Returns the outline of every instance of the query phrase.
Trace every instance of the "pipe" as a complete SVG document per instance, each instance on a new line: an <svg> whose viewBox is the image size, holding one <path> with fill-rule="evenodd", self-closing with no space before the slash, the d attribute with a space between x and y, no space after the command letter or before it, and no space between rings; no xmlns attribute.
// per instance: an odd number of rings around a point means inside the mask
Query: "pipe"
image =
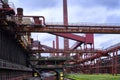
<svg viewBox="0 0 120 80"><path fill-rule="evenodd" d="M43 19L43 24L46 25L45 21L45 17L43 16L22 16L25 17L38 17Z"/></svg>

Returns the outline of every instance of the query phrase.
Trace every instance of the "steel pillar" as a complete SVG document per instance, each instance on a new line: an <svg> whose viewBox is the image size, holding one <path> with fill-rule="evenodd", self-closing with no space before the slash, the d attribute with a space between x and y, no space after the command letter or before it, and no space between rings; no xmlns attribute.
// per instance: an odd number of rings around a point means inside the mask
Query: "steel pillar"
<svg viewBox="0 0 120 80"><path fill-rule="evenodd" d="M115 54L115 74L117 77L117 73L118 63L118 51L116 51Z"/></svg>
<svg viewBox="0 0 120 80"><path fill-rule="evenodd" d="M56 36L56 48L58 51L59 47L59 38L60 37ZM59 53L57 53L57 56L59 56Z"/></svg>
<svg viewBox="0 0 120 80"><path fill-rule="evenodd" d="M67 0L63 0L63 17L64 25L68 25L68 18L67 5ZM64 49L67 50L69 49L69 40L66 38L64 38ZM65 53L64 55L66 55ZM67 28L67 27L66 26L66 28Z"/></svg>
<svg viewBox="0 0 120 80"><path fill-rule="evenodd" d="M97 64L97 72L99 75L100 66L99 68L100 64L100 58L96 61L98 61Z"/></svg>
<svg viewBox="0 0 120 80"><path fill-rule="evenodd" d="M53 41L53 49L55 49L55 41ZM51 56L56 56L56 53L50 53L54 55Z"/></svg>
<svg viewBox="0 0 120 80"><path fill-rule="evenodd" d="M63 0L63 17L64 25L68 25L68 15L67 4L67 0ZM66 26L66 28L67 28L67 27Z"/></svg>
<svg viewBox="0 0 120 80"><path fill-rule="evenodd" d="M116 74L115 73L114 69L115 67L115 63L114 62L115 58L114 60L115 56L115 52L111 53L113 54L112 61L112 75Z"/></svg>

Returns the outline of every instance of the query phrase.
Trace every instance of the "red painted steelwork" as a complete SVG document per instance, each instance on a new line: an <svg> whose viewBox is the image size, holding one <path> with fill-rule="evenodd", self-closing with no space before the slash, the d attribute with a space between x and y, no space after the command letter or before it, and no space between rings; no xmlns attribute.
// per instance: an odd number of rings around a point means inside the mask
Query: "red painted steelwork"
<svg viewBox="0 0 120 80"><path fill-rule="evenodd" d="M63 0L63 15L64 25L68 25L68 15L67 4L67 0Z"/></svg>
<svg viewBox="0 0 120 80"><path fill-rule="evenodd" d="M87 44L91 44L91 48L93 44L93 49L94 47L94 38L93 34L86 34L85 38L85 42L84 43ZM76 42L76 43L72 45L71 49L75 49L82 44L84 42ZM81 37L81 36L80 35L80 37Z"/></svg>
<svg viewBox="0 0 120 80"><path fill-rule="evenodd" d="M55 41L53 41L53 49L55 49ZM53 53L53 56L55 56L55 53Z"/></svg>
<svg viewBox="0 0 120 80"><path fill-rule="evenodd" d="M94 44L94 35L92 34L86 34L86 36L85 43L88 44Z"/></svg>
<svg viewBox="0 0 120 80"><path fill-rule="evenodd" d="M69 55L70 57L69 53L77 53L75 62L79 64L79 63L83 63L83 66L85 66L85 68L89 68L90 69L88 73L92 72L93 60L98 59L97 64L98 73L102 68L102 67L98 65L103 61L100 61L100 57L106 56L110 56L109 53L113 53L112 61L112 65L110 65L111 70L112 74L117 74L117 68L118 66L117 61L118 49L120 49L120 44L112 46L104 50L96 50L93 48L92 50L92 44L94 47L94 37L93 33L105 33L120 34L120 26L116 25L94 25L89 24L69 25L68 22L67 2L67 0L63 0L63 16L64 24L54 24L46 25L45 22L45 18L42 16L23 16L23 15L22 11L18 12L17 16L16 17L21 19L21 21L23 17L31 17L34 21L34 23L28 24L22 24L21 22L19 25L18 23L15 31L19 33L20 32L46 32L50 33L50 32L56 35L57 35L56 40L56 49L55 47L55 43L53 40L53 48L52 48L48 46L42 45L38 42L38 43L32 45L32 47L36 47L39 48L35 50L31 50L35 53L54 53L54 57L56 54L57 53L65 53L65 56ZM59 49L59 41L58 36L64 37L64 49ZM69 48L69 44L68 39L65 39L68 38L77 41L71 48L70 50ZM69 34L72 32L81 33L88 33L85 37L79 36L73 34ZM83 42L85 44L83 49L77 49L76 48L82 44ZM87 46L87 44L90 44L91 48L89 49ZM75 68L78 68L76 65ZM77 72L77 69L74 71ZM94 60L94 64L95 66L95 62ZM43 25L40 24L44 23L43 24ZM65 32L67 34L64 34ZM4 10L6 9L5 7ZM41 19L42 17L42 21ZM62 33L63 31L64 33ZM76 50L74 50L75 48ZM87 66L86 64L87 62ZM93 53L95 54L92 54Z"/></svg>
<svg viewBox="0 0 120 80"><path fill-rule="evenodd" d="M103 51L99 52L101 53L95 53L97 54L87 58L85 58L81 61L79 62L82 63L92 60L99 58L103 56L109 56L108 52L109 53L112 52L114 57L114 52L119 49L120 49L120 43L117 44L112 46L111 46Z"/></svg>
<svg viewBox="0 0 120 80"><path fill-rule="evenodd" d="M86 53L90 54L88 53L100 53L102 51L100 50L96 50L98 49L94 50L89 49L85 50L84 49L80 50L82 49L70 50L58 49L60 50L52 49L45 50L35 49L37 50L32 50L33 53L68 53L66 54L72 53L76 53L81 54ZM88 57L88 58L82 61L83 62L87 61L92 60L96 58L101 57L101 55L97 54L97 56L95 55L94 57L93 55L91 60L91 57ZM99 55L99 56L98 57L98 55Z"/></svg>
<svg viewBox="0 0 120 80"><path fill-rule="evenodd" d="M74 50L75 49L83 43L84 42L77 42L79 41L76 42L72 45L70 49Z"/></svg>
<svg viewBox="0 0 120 80"><path fill-rule="evenodd" d="M97 53L97 54L90 57L88 57L79 62L79 63L83 63L89 61L99 58L103 56L108 56L108 53L105 54L104 52L99 53L101 52Z"/></svg>
<svg viewBox="0 0 120 80"><path fill-rule="evenodd" d="M77 25L70 25L66 26L69 28L65 29L64 26L66 25L45 25L45 27L41 27L41 25L37 25L38 26L36 29L35 25L36 26L36 24L18 24L18 27L14 27L16 28L15 31L18 32L41 32L56 33L99 33L103 34L101 33L110 34L120 34L120 26L103 26L101 25L96 27L95 25L93 26L87 26L83 25L85 26Z"/></svg>
<svg viewBox="0 0 120 80"><path fill-rule="evenodd" d="M58 51L59 47L59 38L60 37L56 36L56 48ZM57 56L59 56L59 53L57 53Z"/></svg>
<svg viewBox="0 0 120 80"><path fill-rule="evenodd" d="M35 24L42 24L42 20L39 20L39 17L33 17Z"/></svg>
<svg viewBox="0 0 120 80"><path fill-rule="evenodd" d="M85 42L85 38L81 36L76 35L68 33L64 34L65 33L54 33L54 34L59 36L68 38L74 40L81 42Z"/></svg>
<svg viewBox="0 0 120 80"><path fill-rule="evenodd" d="M63 0L63 17L64 25L68 25L68 15L67 4L67 0ZM69 49L69 40L66 38L64 38L64 49L67 50ZM66 26L66 28L67 28L67 27Z"/></svg>
<svg viewBox="0 0 120 80"><path fill-rule="evenodd" d="M45 26L45 17L43 16L24 16L22 17L27 17L38 18L42 18L43 19L43 23Z"/></svg>
<svg viewBox="0 0 120 80"><path fill-rule="evenodd" d="M60 37L56 36L56 49L59 49L59 38Z"/></svg>

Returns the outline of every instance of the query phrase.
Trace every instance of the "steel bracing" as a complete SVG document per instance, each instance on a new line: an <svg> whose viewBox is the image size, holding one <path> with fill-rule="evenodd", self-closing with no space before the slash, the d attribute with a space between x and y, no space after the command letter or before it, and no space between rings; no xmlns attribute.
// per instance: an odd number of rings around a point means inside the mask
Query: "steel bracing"
<svg viewBox="0 0 120 80"><path fill-rule="evenodd" d="M107 73L111 74L116 75L120 72L120 56L118 53L120 49L120 43L111 46L105 49L96 49L94 46L94 34L98 33L103 34L120 34L120 25L112 24L90 24L86 23L72 24L68 23L67 2L67 0L63 0L64 5L63 6L63 11L64 17L63 15L64 24L47 24L47 23L44 16L29 16L23 15L23 11L22 7L17 9L17 14L15 14L14 9L13 9L7 4L2 1L0 2L4 5L3 6L0 10L0 53L0 67L1 71L0 72L0 76L6 76L4 77L0 77L0 79L6 79L11 78L8 80L18 79L19 77L23 77L19 79L27 78L32 76L32 72L36 72L39 76L42 72L42 70L49 69L54 71L59 75L63 71L67 73L71 72L88 73L90 74L95 73ZM39 40L35 40L31 38L31 34L32 32L41 33L48 33L52 35L56 35L56 39L52 41L53 43L52 48L51 46L42 44ZM44 57L44 58L40 55L43 53L49 53L51 57ZM69 40L72 40L77 41L71 46L69 46ZM60 43L59 37L61 37L65 38L64 40L64 44ZM86 35L84 36L80 36L72 33L83 33ZM60 45L64 45L64 48L60 49ZM9 15L9 19L7 18ZM60 78L60 76L56 77ZM21 74L24 73L24 75ZM26 20L23 19L28 19ZM17 77L14 76L19 76Z"/></svg>

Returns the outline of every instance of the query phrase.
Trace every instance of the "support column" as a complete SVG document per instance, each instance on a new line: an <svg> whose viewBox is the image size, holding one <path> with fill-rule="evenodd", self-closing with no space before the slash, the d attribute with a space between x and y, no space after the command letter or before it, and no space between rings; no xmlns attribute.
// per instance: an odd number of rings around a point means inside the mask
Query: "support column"
<svg viewBox="0 0 120 80"><path fill-rule="evenodd" d="M94 67L93 65L94 69L93 67L94 70L94 74L96 71L96 64L95 66L96 62L95 64L96 58L94 61Z"/></svg>
<svg viewBox="0 0 120 80"><path fill-rule="evenodd" d="M67 0L63 0L63 17L64 25L68 25L68 15L67 4ZM64 49L67 50L69 49L69 40L66 38L64 38ZM69 53L66 54L64 53L65 56L69 55L67 54ZM67 27L66 28L67 30Z"/></svg>
<svg viewBox="0 0 120 80"><path fill-rule="evenodd" d="M56 36L56 48L58 51L59 47L59 38L60 37ZM59 53L57 53L57 56L59 56Z"/></svg>
<svg viewBox="0 0 120 80"><path fill-rule="evenodd" d="M115 58L115 74L117 77L117 72L118 64L117 66L118 62L118 51L116 51Z"/></svg>
<svg viewBox="0 0 120 80"><path fill-rule="evenodd" d="M97 72L99 75L99 71L100 65L99 67L100 63L100 57L97 61Z"/></svg>
<svg viewBox="0 0 120 80"><path fill-rule="evenodd" d="M55 41L53 41L53 49L55 49ZM55 53L51 53L52 55L50 56L56 56Z"/></svg>
<svg viewBox="0 0 120 80"><path fill-rule="evenodd" d="M107 66L109 66L108 70L107 68L107 73L111 74L110 73L110 70L111 66L110 66L110 62L111 60L109 55L108 58L109 62L108 62ZM108 52L108 54L109 54L109 53Z"/></svg>
<svg viewBox="0 0 120 80"><path fill-rule="evenodd" d="M116 74L115 73L114 70L115 66L113 65L115 65L114 60L115 62L114 58L115 56L115 52L113 52L112 61L112 75Z"/></svg>

